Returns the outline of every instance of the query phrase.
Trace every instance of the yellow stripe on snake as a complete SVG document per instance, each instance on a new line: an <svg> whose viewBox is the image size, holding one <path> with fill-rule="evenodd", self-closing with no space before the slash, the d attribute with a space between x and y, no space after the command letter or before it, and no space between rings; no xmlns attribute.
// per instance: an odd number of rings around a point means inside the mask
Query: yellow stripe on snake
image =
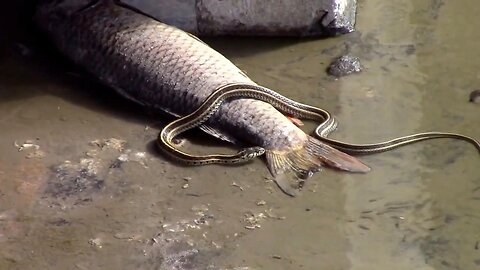
<svg viewBox="0 0 480 270"><path fill-rule="evenodd" d="M186 131L199 126L206 122L219 108L223 101L230 98L248 98L257 99L269 103L283 113L288 114L301 119L307 119L320 122L320 124L315 130L315 135L323 142L339 150L349 154L373 154L388 151L406 145L425 140L440 138L452 138L466 141L472 144L480 151L480 143L476 140L472 138L461 134L441 132L432 132L418 133L411 135L397 138L383 142L371 144L351 144L327 138L330 133L336 129L337 122L328 111L319 108L294 101L268 88L252 84L243 84L235 83L225 85L219 88L208 97L202 105L189 115L180 118L165 126L158 136L157 143L161 150L174 159L188 165L225 164L234 164L246 162L264 154L266 150L261 147L251 147L242 149L238 153L230 155L223 155L219 154L211 155L192 155L184 152L176 148L172 141L176 136Z"/></svg>

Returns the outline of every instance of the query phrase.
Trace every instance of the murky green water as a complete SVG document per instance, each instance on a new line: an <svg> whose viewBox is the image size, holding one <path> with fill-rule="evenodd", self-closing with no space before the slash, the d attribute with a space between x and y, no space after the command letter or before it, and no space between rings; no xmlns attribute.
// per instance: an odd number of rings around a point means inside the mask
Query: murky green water
<svg viewBox="0 0 480 270"><path fill-rule="evenodd" d="M159 119L80 76L54 54L37 48L28 56L20 56L17 49L4 49L0 64L0 269L356 269L476 269L480 267L480 157L473 147L464 142L439 140L417 144L387 153L361 158L374 169L366 175L352 175L326 170L312 177L299 198L286 197L272 182L262 160L247 165L233 168L217 166L194 168L176 166L157 154L152 143L161 125ZM214 47L229 57L257 81L297 100L328 109L339 119L340 127L331 137L353 142L374 142L401 135L432 130L458 132L480 138L480 105L468 102L469 92L480 87L480 61L475 59L480 37L477 21L480 5L475 1L408 0L381 1L359 2L357 32L341 37L323 40L220 39L210 41ZM334 80L323 72L332 59L347 52L359 57L365 67L362 73ZM19 38L14 29L4 27L11 38ZM209 146L211 151L225 148Z"/></svg>

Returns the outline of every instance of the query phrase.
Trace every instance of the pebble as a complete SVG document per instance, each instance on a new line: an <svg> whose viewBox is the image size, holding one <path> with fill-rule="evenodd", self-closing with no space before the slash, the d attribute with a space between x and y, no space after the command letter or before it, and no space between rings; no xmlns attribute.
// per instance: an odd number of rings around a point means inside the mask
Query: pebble
<svg viewBox="0 0 480 270"><path fill-rule="evenodd" d="M359 58L348 55L344 55L334 60L327 69L327 73L330 75L337 77L341 77L349 75L354 73L358 73L362 71L362 66L360 62Z"/></svg>

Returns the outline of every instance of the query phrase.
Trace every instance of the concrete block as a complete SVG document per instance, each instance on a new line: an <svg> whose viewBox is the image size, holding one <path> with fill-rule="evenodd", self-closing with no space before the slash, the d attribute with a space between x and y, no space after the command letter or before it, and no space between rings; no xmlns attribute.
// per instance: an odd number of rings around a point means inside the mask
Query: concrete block
<svg viewBox="0 0 480 270"><path fill-rule="evenodd" d="M356 10L356 0L123 0L122 2L135 7L165 23L174 25L189 32L200 35L237 35L260 36L310 36L333 35L350 32L354 30Z"/></svg>

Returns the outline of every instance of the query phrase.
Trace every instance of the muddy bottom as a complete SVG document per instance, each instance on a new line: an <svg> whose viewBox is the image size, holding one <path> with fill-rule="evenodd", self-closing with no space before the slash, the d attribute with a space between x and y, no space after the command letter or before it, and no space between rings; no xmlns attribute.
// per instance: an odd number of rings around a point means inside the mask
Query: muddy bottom
<svg viewBox="0 0 480 270"><path fill-rule="evenodd" d="M326 169L308 180L300 196L296 198L287 197L274 184L262 159L237 167L212 166L198 167L178 166L161 156L153 143L159 130L168 119L139 108L82 74L35 37L25 34L33 45L23 45L15 29L9 29L11 40L3 44L0 65L0 269L298 269L478 269L480 265L480 158L475 148L465 142L441 139L424 142L379 155L361 157L373 170L365 175L346 174ZM231 38L206 40L215 48L226 55L258 82L294 99L327 109L336 116L341 125L330 137L354 143L375 142L411 133L436 130L462 133L480 139L480 105L469 101L469 94L480 87L480 62L475 57L480 38L476 22L480 7L475 1L382 1L359 2L357 32L340 37L321 40L246 39ZM363 65L363 72L337 79L324 72L331 61L346 53L358 57ZM186 135L185 148L203 152L232 151L236 149L196 132Z"/></svg>

